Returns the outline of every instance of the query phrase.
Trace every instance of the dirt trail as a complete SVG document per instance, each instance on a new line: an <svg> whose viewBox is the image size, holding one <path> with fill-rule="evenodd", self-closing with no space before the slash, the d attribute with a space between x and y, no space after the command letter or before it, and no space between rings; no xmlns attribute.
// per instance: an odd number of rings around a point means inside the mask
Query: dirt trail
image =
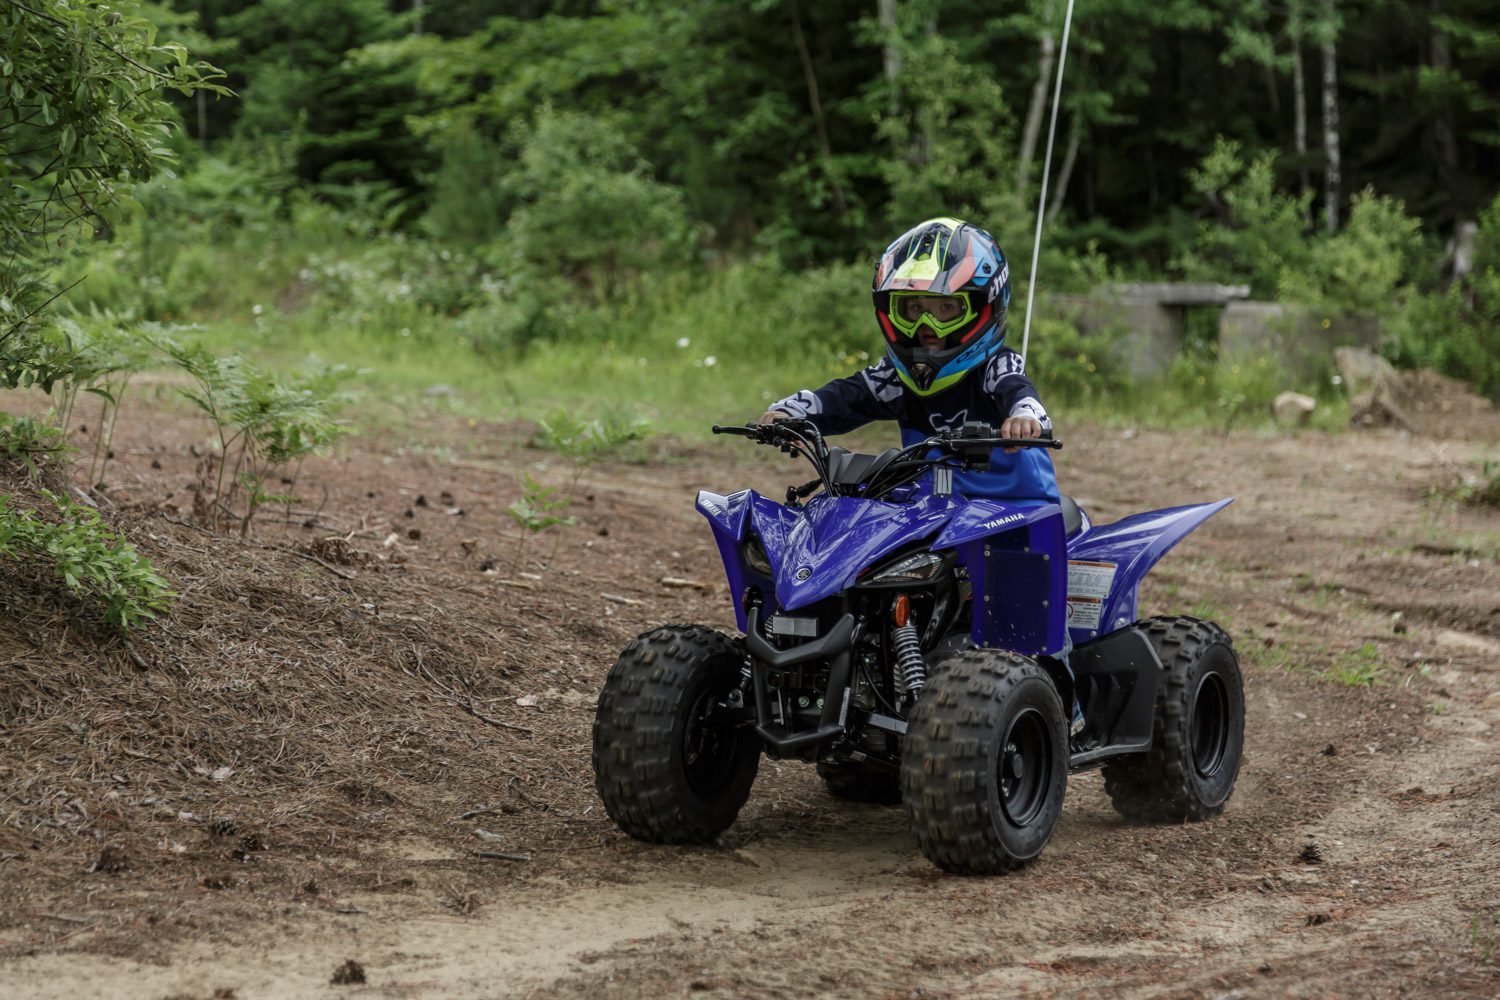
<svg viewBox="0 0 1500 1000"><path fill-rule="evenodd" d="M1500 512L1448 502L1454 472L1493 456L1500 433L1436 442L1384 434L1271 436L1077 430L1060 456L1061 479L1100 522L1148 508L1235 495L1238 501L1167 557L1142 595L1145 613L1190 612L1221 620L1233 635L1248 677L1247 758L1233 802L1217 821L1181 827L1129 826L1112 811L1096 774L1074 776L1057 834L1037 865L1002 879L943 876L917 853L898 810L833 801L805 765L766 762L741 820L712 848L657 848L628 841L599 813L587 759L593 699L613 655L631 634L668 620L730 625L709 538L689 505L694 488L777 487L796 477L788 463L717 443L584 473L575 524L509 563L505 512L519 467L561 484L571 473L507 435L467 434L468 450L448 462L363 448L308 472L330 488L324 519L370 528L350 543L370 554L404 552L399 572L376 565L351 583L307 566L298 592L369 608L354 643L337 619L305 630L305 642L342 643L345 658L442 665L424 627L503 671L479 703L493 720L530 731L500 730L435 699L427 737L424 769L373 745L353 831L301 836L287 814L265 814L267 850L247 859L229 890L203 889L225 849L168 815L115 828L140 864L118 877L85 872L104 834L40 841L37 860L0 853L0 876L16 885L17 910L0 920L0 994L43 997L270 997L749 996L1494 996L1500 993ZM159 438L128 458L122 488L141 501L181 487L189 434ZM332 986L329 976L349 958L363 966L367 984ZM262 538L303 545L308 528L265 526ZM371 644L393 628L426 659ZM414 710L413 692L396 706L353 705L371 727L381 711ZM525 862L476 859L472 851L492 846L527 854ZM247 579L264 580L267 556L245 550ZM248 797L235 815L260 817ZM487 547L499 570L478 569Z"/></svg>

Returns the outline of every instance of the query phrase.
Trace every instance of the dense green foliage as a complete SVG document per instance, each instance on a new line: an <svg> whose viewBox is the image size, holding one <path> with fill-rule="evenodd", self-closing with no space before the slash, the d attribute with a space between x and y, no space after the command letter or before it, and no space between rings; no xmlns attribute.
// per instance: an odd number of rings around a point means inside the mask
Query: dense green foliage
<svg viewBox="0 0 1500 1000"><path fill-rule="evenodd" d="M123 325L199 323L191 339L284 362L309 352L367 368L380 391L406 399L442 382L479 411L542 416L562 406L686 427L738 412L866 362L879 350L865 293L871 258L892 235L923 216L958 213L986 224L1012 254L1018 331L1062 0L909 0L809 3L804 0L468 0L439 8L361 0L174 0L145 14L224 67L234 98L205 91L175 47L147 38L131 4L74 11L62 0L55 9L134 32L143 65L172 56L171 78L132 77L147 93L131 113L154 124L168 118L158 98L171 82L188 142L158 142L123 174L134 210L111 215L107 241L71 243L46 286L75 286L58 308L75 332L28 361L31 373L69 370L68 344ZM1500 41L1481 0L1326 0L1320 3L1107 0L1079 8L1069 52L1042 287L1078 291L1116 279L1195 278L1249 284L1257 296L1376 316L1392 358L1440 367L1497 392L1495 258ZM1110 338L1082 336L1043 306L1030 361L1046 394L1064 405L1130 413L1135 390ZM1231 420L1263 411L1264 396L1288 382L1278 370L1217 369L1210 333L1165 376L1183 419ZM1474 270L1454 279L1441 247L1459 220L1480 221ZM15 0L0 0L19 45L52 25ZM172 144L185 161L179 176L149 180Z"/></svg>
<svg viewBox="0 0 1500 1000"><path fill-rule="evenodd" d="M133 546L102 524L97 511L44 491L44 497L56 506L58 520L44 517L37 511L13 507L9 496L0 495L0 562L12 559L42 560L51 566L57 578L72 593L103 602L103 621L124 632L163 611L173 594L168 584Z"/></svg>

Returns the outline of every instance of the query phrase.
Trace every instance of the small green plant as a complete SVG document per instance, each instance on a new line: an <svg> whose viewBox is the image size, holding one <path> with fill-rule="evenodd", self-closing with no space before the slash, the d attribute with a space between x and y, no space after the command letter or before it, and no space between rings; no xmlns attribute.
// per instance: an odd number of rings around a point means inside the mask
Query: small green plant
<svg viewBox="0 0 1500 1000"><path fill-rule="evenodd" d="M1324 678L1349 687L1373 687L1385 683L1390 670L1389 665L1382 661L1378 648L1370 641L1353 651L1347 651L1338 655L1331 666L1321 674Z"/></svg>
<svg viewBox="0 0 1500 1000"><path fill-rule="evenodd" d="M1204 597L1189 608L1187 613L1193 617L1201 619L1218 621L1220 624L1224 624L1225 614L1225 607L1213 599Z"/></svg>
<svg viewBox="0 0 1500 1000"><path fill-rule="evenodd" d="M522 496L506 508L507 513L520 529L514 563L517 568L521 564L527 539L534 534L539 534L555 526L575 524L575 519L562 513L571 505L571 499L557 495L557 489L537 482L528 475L524 480L525 489Z"/></svg>
<svg viewBox="0 0 1500 1000"><path fill-rule="evenodd" d="M196 387L182 393L203 411L214 425L218 455L215 463L200 478L201 507L210 526L217 528L225 516L238 519L241 537L247 536L255 514L266 502L290 501L289 496L267 494L263 484L286 466L326 446L345 431L333 417L339 400L334 387L351 373L347 366L317 367L286 381L235 356L219 359L202 348L165 344L174 361L195 379ZM244 513L231 509L239 491L244 493Z"/></svg>
<svg viewBox="0 0 1500 1000"><path fill-rule="evenodd" d="M612 415L597 419L583 420L565 411L558 411L549 418L537 421L541 432L532 440L535 446L556 451L568 461L572 469L569 496L576 494L578 482L586 466L621 451L627 446L646 437L649 432L649 424L641 418Z"/></svg>
<svg viewBox="0 0 1500 1000"><path fill-rule="evenodd" d="M1289 646L1281 643L1274 643L1265 647L1263 651L1255 654L1255 659L1258 665L1265 668L1291 671L1296 669L1297 660Z"/></svg>
<svg viewBox="0 0 1500 1000"><path fill-rule="evenodd" d="M124 632L163 611L174 594L167 583L135 548L102 524L97 512L46 491L42 491L62 516L60 524L44 520L32 511L14 507L9 497L0 497L0 559L29 558L50 563L59 578L70 591L83 596L92 596L105 602L104 622Z"/></svg>
<svg viewBox="0 0 1500 1000"><path fill-rule="evenodd" d="M65 435L59 428L28 417L16 417L0 412L0 452L20 462L26 469L31 478L38 478L46 467L55 463L67 450Z"/></svg>
<svg viewBox="0 0 1500 1000"><path fill-rule="evenodd" d="M1454 490L1452 494L1457 501L1466 505L1500 507L1500 460L1486 460L1482 464L1480 473L1476 476L1465 476L1463 480Z"/></svg>
<svg viewBox="0 0 1500 1000"><path fill-rule="evenodd" d="M1497 940L1500 940L1500 909L1486 912L1476 913L1472 922L1472 941L1481 963L1488 965L1493 964Z"/></svg>

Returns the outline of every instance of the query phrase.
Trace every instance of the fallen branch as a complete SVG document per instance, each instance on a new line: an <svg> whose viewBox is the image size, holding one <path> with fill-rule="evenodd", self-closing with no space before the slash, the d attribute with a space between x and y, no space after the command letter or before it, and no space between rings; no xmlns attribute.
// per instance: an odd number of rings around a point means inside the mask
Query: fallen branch
<svg viewBox="0 0 1500 1000"><path fill-rule="evenodd" d="M94 922L89 919L70 916L61 914L43 913L36 915L43 918L80 925L87 925Z"/></svg>
<svg viewBox="0 0 1500 1000"><path fill-rule="evenodd" d="M530 855L499 851L475 850L470 853L479 858L520 862L529 862L531 859Z"/></svg>
<svg viewBox="0 0 1500 1000"><path fill-rule="evenodd" d="M316 556L293 548L265 543L255 543L250 543L262 548L285 552L316 563L343 579L350 580L356 579L357 575L351 572L346 572Z"/></svg>
<svg viewBox="0 0 1500 1000"><path fill-rule="evenodd" d="M426 666L419 649L413 642L412 651L419 674L434 687L439 698L452 704L479 720L493 726L518 732L528 736L534 735L531 728L510 723L491 717L480 712L474 707L472 698L461 697L454 689L438 680ZM411 672L402 667L403 672L413 677Z"/></svg>

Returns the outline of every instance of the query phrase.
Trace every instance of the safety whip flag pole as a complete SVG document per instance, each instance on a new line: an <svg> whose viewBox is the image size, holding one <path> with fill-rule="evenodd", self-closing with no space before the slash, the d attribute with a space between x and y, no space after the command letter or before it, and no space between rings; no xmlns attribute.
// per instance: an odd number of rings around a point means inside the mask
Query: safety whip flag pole
<svg viewBox="0 0 1500 1000"><path fill-rule="evenodd" d="M1039 253L1050 174L1070 29L1075 0L1068 0L1065 16L1054 90L1046 148L1042 182L1038 202L1034 243L1029 277L1027 305L1024 324L1021 357L1023 368L1026 359L1033 308L1036 299Z"/></svg>

